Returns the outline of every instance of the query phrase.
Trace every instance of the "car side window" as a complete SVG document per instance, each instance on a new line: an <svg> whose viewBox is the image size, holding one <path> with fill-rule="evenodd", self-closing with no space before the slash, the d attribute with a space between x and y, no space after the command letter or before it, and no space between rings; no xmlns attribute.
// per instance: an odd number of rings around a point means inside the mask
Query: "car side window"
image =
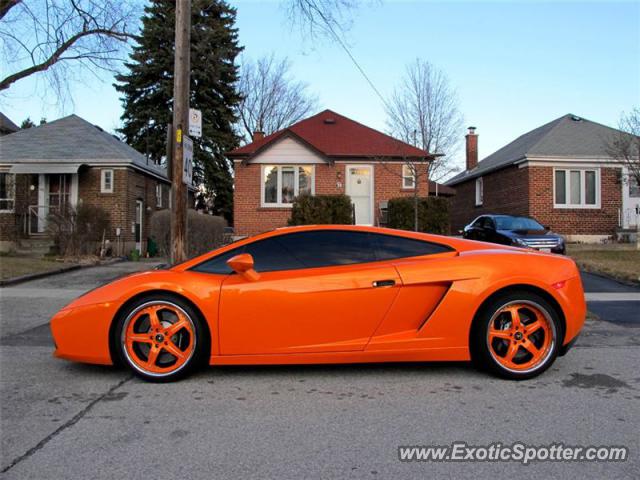
<svg viewBox="0 0 640 480"><path fill-rule="evenodd" d="M209 273L227 275L233 272L231 268L225 263L231 258L244 252L244 246L230 250L193 267L191 270L204 273Z"/></svg>
<svg viewBox="0 0 640 480"><path fill-rule="evenodd" d="M277 239L290 255L302 264L304 268L311 268L372 262L376 260L375 253L370 242L369 234L365 232L335 231L328 230L318 230L320 231L294 233L272 238Z"/></svg>
<svg viewBox="0 0 640 480"><path fill-rule="evenodd" d="M376 250L376 255L379 260L386 260L400 258L429 255L451 251L449 247L435 243L420 240L381 234L371 234Z"/></svg>

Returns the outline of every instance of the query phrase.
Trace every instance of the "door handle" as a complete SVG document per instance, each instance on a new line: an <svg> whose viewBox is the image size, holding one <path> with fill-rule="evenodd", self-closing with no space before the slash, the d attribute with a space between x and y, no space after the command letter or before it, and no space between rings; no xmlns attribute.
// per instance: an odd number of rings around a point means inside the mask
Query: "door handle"
<svg viewBox="0 0 640 480"><path fill-rule="evenodd" d="M374 288L383 287L394 286L396 282L392 279L388 279L386 280L381 280L373 281L372 284Z"/></svg>

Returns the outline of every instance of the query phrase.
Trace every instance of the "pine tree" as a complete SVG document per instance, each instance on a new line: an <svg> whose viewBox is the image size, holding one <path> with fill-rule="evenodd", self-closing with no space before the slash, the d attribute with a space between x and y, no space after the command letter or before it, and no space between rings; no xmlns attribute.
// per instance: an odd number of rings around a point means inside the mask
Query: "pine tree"
<svg viewBox="0 0 640 480"><path fill-rule="evenodd" d="M236 10L222 0L192 0L191 57L191 85L190 106L203 111L202 138L194 138L194 182L202 182L213 201L214 214L223 215L231 221L233 196L231 166L223 154L237 146L238 139L233 127L235 120L234 110L240 99L235 87L238 77L236 58L242 50L238 45L238 34L235 25ZM122 95L124 109L123 126L119 131L130 145L148 156L149 160L160 164L166 156L167 125L172 121L174 46L175 0L153 0L145 9L141 33L126 66L129 72L117 76L115 87Z"/></svg>

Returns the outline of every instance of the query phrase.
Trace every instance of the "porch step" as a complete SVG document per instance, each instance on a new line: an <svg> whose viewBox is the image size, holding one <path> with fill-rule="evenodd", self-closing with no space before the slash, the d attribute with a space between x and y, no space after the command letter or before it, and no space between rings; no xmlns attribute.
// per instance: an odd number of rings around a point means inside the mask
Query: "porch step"
<svg viewBox="0 0 640 480"><path fill-rule="evenodd" d="M637 228L623 229L620 228L616 230L616 238L618 242L625 243L635 243L637 238L638 232Z"/></svg>

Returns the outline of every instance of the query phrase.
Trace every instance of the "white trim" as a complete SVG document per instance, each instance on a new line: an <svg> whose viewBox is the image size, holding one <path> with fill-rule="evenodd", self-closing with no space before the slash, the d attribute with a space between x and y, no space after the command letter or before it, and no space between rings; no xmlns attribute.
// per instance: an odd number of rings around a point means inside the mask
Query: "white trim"
<svg viewBox="0 0 640 480"><path fill-rule="evenodd" d="M366 168L370 169L371 176L370 187L369 201L370 205L370 216L372 223L368 224L359 224L357 225L373 226L375 222L375 218L374 205L375 204L374 197L375 188L374 187L375 177L374 164L346 164L345 167L345 194L350 196L349 189L350 182L349 179L349 168Z"/></svg>
<svg viewBox="0 0 640 480"><path fill-rule="evenodd" d="M11 202L11 208L5 209L0 209L0 213L13 213L15 210L15 195L16 179L15 175L8 172L2 171L0 174L5 174L7 179L11 178L14 180L11 182L7 182L7 185L12 182L12 192L7 192L10 196L0 199L7 202ZM8 186L7 189L8 191Z"/></svg>
<svg viewBox="0 0 640 480"><path fill-rule="evenodd" d="M138 251L141 256L142 254L143 232L144 210L144 201L137 199L135 208L138 209L138 205L140 205L140 214L139 218L140 222L139 221L140 226L139 230L140 234L140 242L136 237L135 228L135 224L138 224L138 219L137 212L135 212L134 227L134 237L135 247Z"/></svg>
<svg viewBox="0 0 640 480"><path fill-rule="evenodd" d="M414 190L416 187L416 183L415 166L412 166L406 163L402 164L402 190ZM408 180L410 181L410 186L405 182ZM404 170L407 169L407 172Z"/></svg>
<svg viewBox="0 0 640 480"><path fill-rule="evenodd" d="M114 193L114 169L100 169L100 193ZM110 175L110 185L107 189L106 182L106 175L108 172Z"/></svg>
<svg viewBox="0 0 640 480"><path fill-rule="evenodd" d="M475 206L482 206L484 199L484 185L483 176L475 178L475 193L474 200Z"/></svg>
<svg viewBox="0 0 640 480"><path fill-rule="evenodd" d="M262 150L247 160L247 164L284 165L328 164L326 158L320 155L315 151L296 139L290 136L286 136L279 139Z"/></svg>
<svg viewBox="0 0 640 480"><path fill-rule="evenodd" d="M78 173L74 173L76 174L71 174L70 199L71 207L76 208L78 204L79 181L79 177Z"/></svg>
<svg viewBox="0 0 640 480"><path fill-rule="evenodd" d="M311 164L275 164L262 164L260 170L260 204L261 208L292 208L293 203L282 203L282 167L294 167L294 196L299 195L299 167L311 167L311 195L315 195L315 177L316 179L315 165ZM267 203L265 200L265 186L264 182L265 178L265 169L268 167L276 167L277 169L276 195L277 201L276 203Z"/></svg>
<svg viewBox="0 0 640 480"><path fill-rule="evenodd" d="M163 196L162 191L162 184L160 183L156 183L156 207L161 209L162 205Z"/></svg>
<svg viewBox="0 0 640 480"><path fill-rule="evenodd" d="M553 205L554 209L601 209L601 177L600 168L592 167L580 168L572 166L560 168L553 168L552 180L553 196ZM580 172L580 204L574 204L570 203L570 197L571 193L570 188L570 172L575 171ZM595 172L595 204L586 204L586 178L585 171ZM565 199L566 203L558 204L556 200L556 171L565 171Z"/></svg>

